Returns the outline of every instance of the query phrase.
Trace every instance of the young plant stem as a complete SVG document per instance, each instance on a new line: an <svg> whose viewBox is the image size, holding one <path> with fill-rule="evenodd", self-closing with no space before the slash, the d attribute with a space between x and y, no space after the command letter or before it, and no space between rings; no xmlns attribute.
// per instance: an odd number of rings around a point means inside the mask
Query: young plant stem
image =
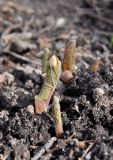
<svg viewBox="0 0 113 160"><path fill-rule="evenodd" d="M100 57L98 57L95 62L92 66L92 71L96 73L98 71L99 67L101 60L100 62Z"/></svg>
<svg viewBox="0 0 113 160"><path fill-rule="evenodd" d="M76 54L75 50L76 46L76 41L74 39L70 39L72 40L69 40L67 44L65 49L64 56L62 64L62 68L63 72L67 70L69 70L72 74L74 72L75 68L75 64Z"/></svg>
<svg viewBox="0 0 113 160"><path fill-rule="evenodd" d="M50 51L47 47L46 49L45 47L42 59L42 73L46 73L47 72L47 68L50 55Z"/></svg>
<svg viewBox="0 0 113 160"><path fill-rule="evenodd" d="M47 110L51 97L52 96L57 85L60 77L61 75L61 63L57 57L57 56L54 55L50 58L47 69L47 73L45 81L38 96L35 96L35 112L41 114L42 114L42 112L46 111L47 113Z"/></svg>
<svg viewBox="0 0 113 160"><path fill-rule="evenodd" d="M59 99L58 97L54 95L53 97L52 112L53 117L55 125L55 129L56 137L60 138L62 136L63 132L63 128L61 116L60 106Z"/></svg>

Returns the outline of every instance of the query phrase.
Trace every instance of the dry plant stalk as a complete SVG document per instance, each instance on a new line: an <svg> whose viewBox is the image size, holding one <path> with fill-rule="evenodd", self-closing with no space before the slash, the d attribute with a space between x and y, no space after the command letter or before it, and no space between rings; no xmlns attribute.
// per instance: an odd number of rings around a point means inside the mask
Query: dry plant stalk
<svg viewBox="0 0 113 160"><path fill-rule="evenodd" d="M52 113L55 125L55 129L56 137L60 138L62 136L63 132L63 128L61 116L60 106L59 99L58 97L54 95L53 100L52 109Z"/></svg>
<svg viewBox="0 0 113 160"><path fill-rule="evenodd" d="M31 160L38 160L47 150L48 152L48 150L53 144L57 139L56 137L52 137L39 151Z"/></svg>
<svg viewBox="0 0 113 160"><path fill-rule="evenodd" d="M74 72L75 64L76 55L75 51L76 45L76 41L74 39L70 39L72 40L69 40L67 44L65 49L64 56L62 64L62 68L63 72L67 70L71 71L72 74Z"/></svg>
<svg viewBox="0 0 113 160"><path fill-rule="evenodd" d="M50 51L47 47L46 49L45 47L42 59L42 73L46 73L47 72L47 68L50 55Z"/></svg>
<svg viewBox="0 0 113 160"><path fill-rule="evenodd" d="M50 58L49 63L47 69L47 73L45 81L38 96L35 96L35 112L41 114L42 114L42 112L46 111L47 113L47 110L51 97L52 96L57 85L60 77L61 75L61 63L58 58L54 55Z"/></svg>
<svg viewBox="0 0 113 160"><path fill-rule="evenodd" d="M100 61L101 63L100 58L99 56L96 60L96 61L92 66L92 70L93 72L97 72L98 68L99 70Z"/></svg>
<svg viewBox="0 0 113 160"><path fill-rule="evenodd" d="M30 32L24 32L26 33L22 32L24 33L11 33L4 35L2 35L1 42L1 44L4 50L4 52L8 52L11 48L12 47L14 46L12 45L16 46L16 50L19 52L25 51L27 49L36 49L37 47L36 45L30 42L30 41L33 36L34 35Z"/></svg>

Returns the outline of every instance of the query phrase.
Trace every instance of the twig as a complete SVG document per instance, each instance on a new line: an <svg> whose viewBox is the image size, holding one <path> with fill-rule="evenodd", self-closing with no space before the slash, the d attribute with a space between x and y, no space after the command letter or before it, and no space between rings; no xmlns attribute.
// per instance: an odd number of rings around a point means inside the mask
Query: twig
<svg viewBox="0 0 113 160"><path fill-rule="evenodd" d="M23 25L20 23L18 24L12 24L4 31L2 35L10 33L11 31L17 29L21 27Z"/></svg>
<svg viewBox="0 0 113 160"><path fill-rule="evenodd" d="M98 30L93 27L93 28L90 29L92 30L86 29L85 31L85 28L82 32L82 34L88 34L92 32L93 30L94 33L102 36L111 37L112 33L113 34L112 30L110 33L110 31Z"/></svg>
<svg viewBox="0 0 113 160"><path fill-rule="evenodd" d="M27 32L29 28L34 21L35 17L33 15L26 23L24 29L23 27L23 32Z"/></svg>
<svg viewBox="0 0 113 160"><path fill-rule="evenodd" d="M47 26L39 30L35 36L37 37L41 35L43 33L50 30L51 29L53 25L48 25L50 26Z"/></svg>
<svg viewBox="0 0 113 160"><path fill-rule="evenodd" d="M9 21L2 18L4 17L0 17L0 24L2 24L6 26L9 26L13 24Z"/></svg>
<svg viewBox="0 0 113 160"><path fill-rule="evenodd" d="M32 60L27 58L27 57L19 55L17 53L10 51L9 50L8 54L16 58L26 62L34 64L38 66L42 66L40 65L42 64L37 61Z"/></svg>
<svg viewBox="0 0 113 160"><path fill-rule="evenodd" d="M92 18L97 19L101 21L110 25L113 25L113 20L111 19L106 18L108 17L104 17L97 15L95 14L97 13L93 13L92 10L88 10L83 8L76 7L78 6L71 5L68 3L61 3L60 1L59 6L63 7L72 11L75 11L79 13L77 14L88 16Z"/></svg>
<svg viewBox="0 0 113 160"><path fill-rule="evenodd" d="M81 14L83 14L92 18L97 19L101 21L110 25L113 25L113 20L111 19L106 18L108 17L104 17L94 14L96 13L91 12L84 10L86 11L81 11Z"/></svg>
<svg viewBox="0 0 113 160"><path fill-rule="evenodd" d="M62 144L60 145L56 145L56 147L48 151L47 150L47 154L52 153L57 150L67 145L67 144L71 139L72 141L72 139L75 135L75 133L71 133L73 134L69 137L67 138L69 139L64 140Z"/></svg>
<svg viewBox="0 0 113 160"><path fill-rule="evenodd" d="M19 24L15 24L15 25L12 24L2 33L1 38L1 44L3 47L4 43L4 36L11 32L11 31L19 28L23 25L20 23Z"/></svg>
<svg viewBox="0 0 113 160"><path fill-rule="evenodd" d="M33 36L34 35L30 32L24 32L22 33L11 33L3 36L2 38L2 42L1 46L2 46L4 52L7 53L10 49L12 46L16 46L16 51L20 53L21 52L25 51L27 49L35 49L37 48L36 44L31 43L30 40Z"/></svg>
<svg viewBox="0 0 113 160"><path fill-rule="evenodd" d="M43 147L31 160L37 160L50 148L57 139L56 137L52 137Z"/></svg>
<svg viewBox="0 0 113 160"><path fill-rule="evenodd" d="M84 159L89 152L96 143L96 142L92 143L91 143L85 151L83 155L80 159L80 160Z"/></svg>
<svg viewBox="0 0 113 160"><path fill-rule="evenodd" d="M95 30L94 32L100 35L108 37L112 37L110 36L113 35L113 32L109 32L101 30Z"/></svg>
<svg viewBox="0 0 113 160"><path fill-rule="evenodd" d="M33 14L34 12L34 10L30 8L20 5L22 6L19 5L21 4L16 4L18 3L14 2L7 0L0 0L2 2L5 4L5 8L6 7L10 10L12 8L13 8L19 11L24 12L28 14Z"/></svg>
<svg viewBox="0 0 113 160"><path fill-rule="evenodd" d="M95 58L92 54L89 53L89 54L79 48L77 48L77 54L76 52L77 56L78 57L91 58L92 60L96 60L96 56Z"/></svg>

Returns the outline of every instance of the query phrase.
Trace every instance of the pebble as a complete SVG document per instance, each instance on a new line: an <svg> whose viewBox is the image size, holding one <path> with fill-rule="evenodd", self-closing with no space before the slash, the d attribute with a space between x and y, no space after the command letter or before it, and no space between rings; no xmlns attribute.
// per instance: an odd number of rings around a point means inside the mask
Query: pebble
<svg viewBox="0 0 113 160"><path fill-rule="evenodd" d="M27 106L28 112L29 112L33 114L34 114L34 109L33 105L29 105Z"/></svg>
<svg viewBox="0 0 113 160"><path fill-rule="evenodd" d="M61 17L57 19L56 23L56 27L59 28L64 26L66 22L66 19L63 17Z"/></svg>
<svg viewBox="0 0 113 160"><path fill-rule="evenodd" d="M5 80L7 80L9 85L15 80L14 76L11 74L7 72L4 72L3 75L5 76Z"/></svg>
<svg viewBox="0 0 113 160"><path fill-rule="evenodd" d="M7 80L8 84L10 85L14 80L15 79L13 75L7 72L2 73L4 74L0 74L0 83L2 83Z"/></svg>
<svg viewBox="0 0 113 160"><path fill-rule="evenodd" d="M95 90L94 88L94 93L99 96L101 96L105 94L104 90L101 88L96 88Z"/></svg>
<svg viewBox="0 0 113 160"><path fill-rule="evenodd" d="M9 112L5 110L2 110L0 113L0 118L4 118L2 117L9 115Z"/></svg>

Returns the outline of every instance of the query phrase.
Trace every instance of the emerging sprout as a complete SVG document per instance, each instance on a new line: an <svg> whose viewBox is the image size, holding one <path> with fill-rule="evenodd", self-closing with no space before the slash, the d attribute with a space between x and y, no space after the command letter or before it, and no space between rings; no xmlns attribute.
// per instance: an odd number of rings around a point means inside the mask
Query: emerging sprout
<svg viewBox="0 0 113 160"><path fill-rule="evenodd" d="M95 62L92 66L92 70L93 72L97 72L98 68L99 70L100 61L101 63L100 58L101 57L98 57Z"/></svg>
<svg viewBox="0 0 113 160"><path fill-rule="evenodd" d="M55 129L56 137L60 138L62 136L63 132L63 128L62 124L61 115L60 107L59 98L56 96L54 96L53 99L52 109L52 113L55 125Z"/></svg>
<svg viewBox="0 0 113 160"><path fill-rule="evenodd" d="M47 68L50 55L50 51L47 47L46 49L45 47L42 59L42 73L46 73L47 72Z"/></svg>
<svg viewBox="0 0 113 160"><path fill-rule="evenodd" d="M68 70L72 72L73 73L75 68L75 64L76 54L75 50L76 46L76 41L74 39L70 39L72 40L69 40L66 46L64 54L64 58L62 64L62 68L63 72L66 70Z"/></svg>
<svg viewBox="0 0 113 160"><path fill-rule="evenodd" d="M45 81L38 96L35 96L35 112L41 114L43 113L41 112L47 111L47 110L51 97L52 96L57 85L60 77L61 75L61 63L58 58L54 55L50 58L47 69L47 73Z"/></svg>
<svg viewBox="0 0 113 160"><path fill-rule="evenodd" d="M72 40L69 40L67 44L65 49L64 56L62 64L62 68L63 72L62 77L61 77L63 81L67 83L71 81L70 80L73 78L73 74L75 70L75 64L76 54L75 50L76 46L76 41L74 39L70 39Z"/></svg>

